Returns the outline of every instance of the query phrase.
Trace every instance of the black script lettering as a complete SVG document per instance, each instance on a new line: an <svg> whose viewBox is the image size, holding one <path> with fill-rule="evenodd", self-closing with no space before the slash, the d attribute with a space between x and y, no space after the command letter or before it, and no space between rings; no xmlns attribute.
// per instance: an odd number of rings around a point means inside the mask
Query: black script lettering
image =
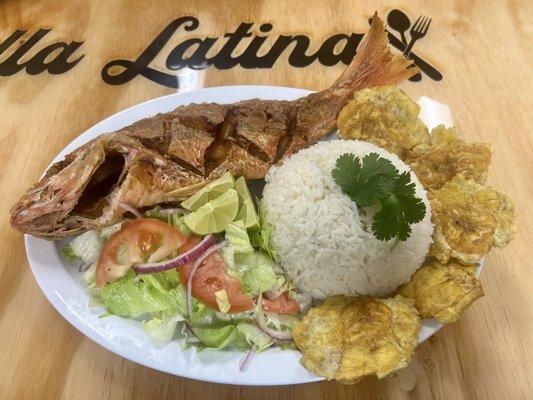
<svg viewBox="0 0 533 400"><path fill-rule="evenodd" d="M291 36L287 36L281 35L276 41L274 45L272 51L279 45L279 49L283 49L282 51L289 46L292 42L296 43L294 48L289 56L288 62L291 66L298 67L304 67L309 65L317 58L317 54L309 55L311 56L306 55L306 52L309 47L310 43L309 37L301 35Z"/></svg>
<svg viewBox="0 0 533 400"><path fill-rule="evenodd" d="M210 65L207 61L207 53L218 39L208 37L204 39L194 38L186 40L174 48L169 55L166 61L167 68L174 70L178 70L187 67L194 69L202 69L206 68ZM189 49L195 45L198 46L191 56L186 59L185 60L184 55Z"/></svg>
<svg viewBox="0 0 533 400"><path fill-rule="evenodd" d="M223 70L232 68L239 64L240 56L232 57L232 54L243 38L250 37L253 35L248 31L253 25L253 23L241 23L234 33L227 33L223 36L229 38L222 48L219 53L209 60L217 69Z"/></svg>
<svg viewBox="0 0 533 400"><path fill-rule="evenodd" d="M72 61L68 61L69 57L84 43L74 41L68 44L64 42L55 43L44 48L29 60L26 66L26 72L30 75L36 75L46 70L51 74L55 75L64 73L71 69L81 61L85 57L83 55ZM52 53L58 49L62 49L58 55L48 62L45 61Z"/></svg>
<svg viewBox="0 0 533 400"><path fill-rule="evenodd" d="M0 65L0 76L9 76L15 74L25 68L29 61L19 64L18 62L21 57L25 54L39 41L50 31L50 29L46 30L44 29L40 29L25 42L14 52L4 61Z"/></svg>
<svg viewBox="0 0 533 400"><path fill-rule="evenodd" d="M35 75L47 71L52 74L60 74L69 70L79 63L84 56L84 54L72 61L68 61L69 57L84 43L74 41L68 44L64 42L54 43L42 49L27 61L19 64L19 60L38 42L51 30L40 29L33 35L16 50L4 61L0 65L0 76L7 76L15 74L25 68L28 75ZM0 46L0 55L28 31L22 30L17 30L5 41ZM54 58L46 62L46 59L58 49L62 49Z"/></svg>
<svg viewBox="0 0 533 400"><path fill-rule="evenodd" d="M119 85L128 82L140 74L145 77L160 84L173 88L179 88L179 82L177 76L164 73L148 67L151 61L156 57L178 28L183 25L186 31L191 31L196 29L199 25L199 20L193 17L187 16L178 18L172 22L158 35L135 61L125 60L121 59L112 61L105 65L101 74L103 80L107 83L113 85ZM123 67L121 72L114 74L110 71L114 67Z"/></svg>
<svg viewBox="0 0 533 400"><path fill-rule="evenodd" d="M338 34L330 37L323 43L317 53L319 62L326 66L331 66L335 65L339 62L346 64L350 64L356 52L357 47L362 39L364 35L352 33L350 36L343 34ZM340 53L335 54L335 47L342 41L347 42Z"/></svg>
<svg viewBox="0 0 533 400"><path fill-rule="evenodd" d="M3 53L13 44L28 31L24 30L16 30L13 34L0 44L0 55Z"/></svg>
<svg viewBox="0 0 533 400"><path fill-rule="evenodd" d="M271 51L264 56L260 57L256 54L260 51L259 50L269 36L258 36L253 37L252 41L245 50L240 57L240 65L244 68L248 69L261 68L271 68L274 63L278 57L272 58ZM262 24L259 28L261 32L266 33L272 30L273 25L268 23L266 24Z"/></svg>

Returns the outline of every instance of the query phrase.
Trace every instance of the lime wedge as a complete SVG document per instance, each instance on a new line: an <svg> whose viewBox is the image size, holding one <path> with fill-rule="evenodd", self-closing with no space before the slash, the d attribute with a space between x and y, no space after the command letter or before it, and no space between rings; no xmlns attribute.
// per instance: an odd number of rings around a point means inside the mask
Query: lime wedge
<svg viewBox="0 0 533 400"><path fill-rule="evenodd" d="M239 196L239 201L240 207L235 220L239 221L243 221L246 228L251 229L255 229L259 228L259 219L250 193L245 180L244 177L239 177L235 182L235 189Z"/></svg>
<svg viewBox="0 0 533 400"><path fill-rule="evenodd" d="M197 234L204 235L211 233L215 233L223 231L234 219L237 214L239 202L237 192L233 189L228 189L226 192L215 199L208 202L195 211L188 214L184 217L184 221L189 228Z"/></svg>
<svg viewBox="0 0 533 400"><path fill-rule="evenodd" d="M181 206L186 209L191 211L195 211L210 201L216 199L230 189L234 188L235 181L231 173L227 172L219 178L205 186L197 192L182 202Z"/></svg>

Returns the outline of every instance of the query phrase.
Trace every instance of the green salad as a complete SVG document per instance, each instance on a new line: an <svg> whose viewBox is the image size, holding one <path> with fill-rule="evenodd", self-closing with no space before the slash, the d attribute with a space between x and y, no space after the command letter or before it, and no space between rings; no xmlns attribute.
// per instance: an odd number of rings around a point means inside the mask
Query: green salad
<svg viewBox="0 0 533 400"><path fill-rule="evenodd" d="M128 219L100 230L89 231L77 237L62 249L63 256L72 263L79 263L90 295L90 306L103 306L107 310L102 316L115 315L139 321L155 344L163 345L181 337L186 345L194 345L201 349L220 349L229 347L261 351L277 344L284 348L293 348L291 329L299 321L302 298L292 288L276 261L276 254L270 245L270 227L254 202L243 177L235 179L229 172L182 202L179 208L153 208L134 219Z"/></svg>

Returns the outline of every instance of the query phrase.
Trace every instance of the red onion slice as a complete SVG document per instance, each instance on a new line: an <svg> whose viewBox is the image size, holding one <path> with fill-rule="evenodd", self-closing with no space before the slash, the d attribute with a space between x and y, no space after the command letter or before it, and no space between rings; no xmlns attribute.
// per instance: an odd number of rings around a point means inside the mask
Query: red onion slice
<svg viewBox="0 0 533 400"><path fill-rule="evenodd" d="M154 263L145 263L133 265L134 272L141 274L160 272L181 266L195 260L199 257L215 243L216 239L214 235L208 235L203 238L204 239L188 251L170 260Z"/></svg>
<svg viewBox="0 0 533 400"><path fill-rule="evenodd" d="M226 246L229 243L225 240L212 246L203 253L194 263L189 273L187 284L187 290L186 295L188 316L191 317L192 315L192 283L193 277L197 269L203 262L206 258L214 252Z"/></svg>
<svg viewBox="0 0 533 400"><path fill-rule="evenodd" d="M248 367L252 359L255 354L255 352L253 348L251 348L247 353L241 362L239 368L240 372L244 372Z"/></svg>
<svg viewBox="0 0 533 400"><path fill-rule="evenodd" d="M283 331L272 329L268 327L263 310L262 301L262 297L260 296L257 302L256 322L261 331L268 335L274 339L279 340L292 340L292 332L288 331Z"/></svg>
<svg viewBox="0 0 533 400"><path fill-rule="evenodd" d="M128 211L134 215L138 218L143 218L143 215L136 209L125 203L121 202L119 202L120 207L127 211Z"/></svg>

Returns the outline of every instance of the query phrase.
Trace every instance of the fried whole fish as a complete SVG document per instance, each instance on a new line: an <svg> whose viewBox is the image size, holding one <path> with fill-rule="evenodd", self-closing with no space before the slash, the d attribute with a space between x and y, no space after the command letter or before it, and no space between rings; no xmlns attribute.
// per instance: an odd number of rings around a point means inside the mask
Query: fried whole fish
<svg viewBox="0 0 533 400"><path fill-rule="evenodd" d="M46 239L59 239L91 229L108 225L118 221L126 211L125 205L136 208L142 208L164 203L181 201L210 181L229 171L236 175L252 179L263 178L270 167L283 158L318 141L336 127L336 119L341 109L359 89L383 85L394 85L417 73L417 68L410 68L411 61L390 51L383 23L375 14L369 31L361 43L353 61L329 89L292 101L282 101L253 99L232 104L219 104L209 103L181 106L172 111L139 121L116 132L103 134L69 154L61 161L51 166L42 179L24 194L11 210L11 225L20 231Z"/></svg>

